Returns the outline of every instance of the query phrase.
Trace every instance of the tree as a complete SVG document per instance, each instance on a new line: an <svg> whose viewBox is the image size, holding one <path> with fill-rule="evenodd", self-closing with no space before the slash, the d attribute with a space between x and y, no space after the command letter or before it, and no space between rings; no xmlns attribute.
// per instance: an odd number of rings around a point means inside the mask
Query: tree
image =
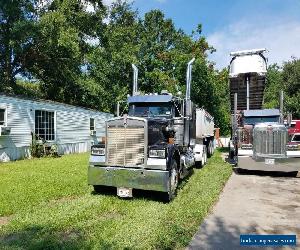
<svg viewBox="0 0 300 250"><path fill-rule="evenodd" d="M26 71L24 68L24 63L25 59L33 45L32 36L35 31L36 11L35 13L34 1L30 0L8 0L4 1L0 1L0 84L0 91L12 93L16 90L16 76L19 74L26 75Z"/></svg>
<svg viewBox="0 0 300 250"><path fill-rule="evenodd" d="M41 81L41 89L47 99L65 102L70 104L85 105L84 96L86 86L82 80L82 67L84 67L86 62L86 55L93 47L90 43L91 39L98 38L95 33L104 28L103 19L105 13L105 9L101 1L85 1L85 2L74 0L54 0L43 10L37 23L38 29L36 36L34 38L34 46L30 54L27 58L27 68L35 77ZM88 3L94 6L94 11L90 12L86 11L86 5L83 3Z"/></svg>
<svg viewBox="0 0 300 250"><path fill-rule="evenodd" d="M205 37L201 35L202 27L200 24L192 34L188 35L180 29L177 29L171 19L165 18L164 13L159 10L153 10L140 17L129 2L117 0L107 10L100 0L57 0L47 1L42 4L38 1L23 0L13 1L9 0L6 4L1 2L1 10L6 19L1 18L1 37L3 54L0 66L2 70L1 80L6 84L5 91L16 93L21 92L25 94L87 107L109 112L113 112L117 101L126 100L126 96L132 92L132 71L131 64L136 63L139 69L139 90L144 93L155 92L161 92L164 88L175 95L178 91L185 93L186 85L186 67L189 60L196 58L193 68L193 76L191 98L199 107L203 107L213 115L217 124L226 132L229 122L227 111L229 98L226 75L226 71L216 72L206 56L215 50L207 44ZM18 88L14 87L17 74L36 80L34 84L28 84L24 79L18 81ZM6 36L4 29L8 29L10 33ZM26 32L21 32L22 27ZM13 16L14 10L17 15Z"/></svg>
<svg viewBox="0 0 300 250"><path fill-rule="evenodd" d="M225 113L229 111L229 93L225 91L228 87L226 75L227 71L219 73L214 70L212 65L207 61L207 54L212 52L213 48L209 46L205 39L201 34L201 28L200 24L194 33L194 37L186 35L181 29L177 30L174 25L172 19L166 19L161 11L157 10L153 10L145 14L144 18L138 18L137 12L133 10L130 4L122 1L117 1L110 9L109 22L105 30L104 37L104 43L96 48L89 56L89 70L88 77L97 87L101 97L101 109L112 112L114 108L114 104L111 100L119 101L126 100L126 95L131 94L132 86L132 74L131 63L136 63L139 69L139 92L146 93L161 92L164 88L175 95L178 91L185 93L186 83L186 70L187 62L194 57L196 58L193 68L193 76L191 96L193 101L200 107L207 109L211 114L215 116L217 123L226 134L228 132L230 117Z"/></svg>
<svg viewBox="0 0 300 250"><path fill-rule="evenodd" d="M211 108L211 114L214 116L215 120L215 126L220 128L222 135L229 135L231 130L231 126L230 121L231 123L230 101L230 94L229 87L228 83L229 73L227 69L224 69L220 71L215 71L214 76L212 82L214 86L214 92L212 98L214 99L213 104Z"/></svg>
<svg viewBox="0 0 300 250"><path fill-rule="evenodd" d="M282 91L284 87L282 84L283 82L281 69L277 64L273 64L268 67L266 84L264 94L264 108L275 108L279 107L279 93L282 88Z"/></svg>
<svg viewBox="0 0 300 250"><path fill-rule="evenodd" d="M264 107L269 108L274 108L279 107L279 91L283 89L285 98L284 102L285 106L284 105L285 112L293 113L292 114L294 118L300 118L300 69L300 59L292 58L292 60L283 63L283 67L280 67L276 64L271 65L268 69L267 78L267 83L264 95Z"/></svg>
<svg viewBox="0 0 300 250"><path fill-rule="evenodd" d="M300 59L292 58L292 60L284 63L282 73L282 79L284 87L286 99L285 103L286 107L286 110L292 113L293 117L296 118L300 119Z"/></svg>

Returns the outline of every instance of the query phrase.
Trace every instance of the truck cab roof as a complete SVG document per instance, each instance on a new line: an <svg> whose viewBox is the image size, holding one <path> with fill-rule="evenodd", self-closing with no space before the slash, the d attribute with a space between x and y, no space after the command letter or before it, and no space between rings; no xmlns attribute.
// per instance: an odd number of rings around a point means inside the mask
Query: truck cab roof
<svg viewBox="0 0 300 250"><path fill-rule="evenodd" d="M168 94L164 95L137 95L128 97L128 101L129 105L131 103L167 103L172 101L174 97L171 95Z"/></svg>
<svg viewBox="0 0 300 250"><path fill-rule="evenodd" d="M280 119L280 111L277 109L265 109L261 110L245 110L243 113L243 120L244 124L251 125L255 125L259 123L271 122L272 123L278 123Z"/></svg>
<svg viewBox="0 0 300 250"><path fill-rule="evenodd" d="M261 110L244 110L244 117L263 117L278 116L279 118L280 114L280 110L278 109L263 109Z"/></svg>

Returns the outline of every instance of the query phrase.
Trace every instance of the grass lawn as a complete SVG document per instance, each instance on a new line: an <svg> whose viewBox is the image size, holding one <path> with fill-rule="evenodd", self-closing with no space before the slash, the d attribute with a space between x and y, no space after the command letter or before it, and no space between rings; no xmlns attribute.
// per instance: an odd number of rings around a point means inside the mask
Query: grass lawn
<svg viewBox="0 0 300 250"><path fill-rule="evenodd" d="M188 244L204 218L216 200L224 185L231 174L231 167L221 159L220 152L216 152L203 169L196 169L189 179L182 182L176 198L173 202L166 204L156 199L155 193L145 192L138 197L130 200L120 199L114 194L93 194L91 187L87 186L87 172L88 154L69 155L54 159L50 158L18 161L0 165L0 248L9 249L121 249L156 249L183 248Z"/></svg>

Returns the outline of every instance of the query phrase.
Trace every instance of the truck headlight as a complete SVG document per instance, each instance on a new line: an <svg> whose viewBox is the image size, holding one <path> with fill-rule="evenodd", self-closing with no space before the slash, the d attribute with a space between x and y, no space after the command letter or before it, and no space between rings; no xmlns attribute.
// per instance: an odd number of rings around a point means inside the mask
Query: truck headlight
<svg viewBox="0 0 300 250"><path fill-rule="evenodd" d="M166 154L165 149L150 149L149 152L149 157L152 158L165 158Z"/></svg>
<svg viewBox="0 0 300 250"><path fill-rule="evenodd" d="M288 144L287 147L288 150L300 150L300 144Z"/></svg>
<svg viewBox="0 0 300 250"><path fill-rule="evenodd" d="M105 148L103 147L92 147L91 149L91 153L92 155L103 156L105 155Z"/></svg>

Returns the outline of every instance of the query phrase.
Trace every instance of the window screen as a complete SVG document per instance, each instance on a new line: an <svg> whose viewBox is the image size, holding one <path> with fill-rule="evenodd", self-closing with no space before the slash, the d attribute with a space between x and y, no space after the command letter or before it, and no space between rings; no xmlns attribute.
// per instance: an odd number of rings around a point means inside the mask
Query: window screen
<svg viewBox="0 0 300 250"><path fill-rule="evenodd" d="M94 118L90 118L90 129L91 131L95 130L95 122Z"/></svg>
<svg viewBox="0 0 300 250"><path fill-rule="evenodd" d="M5 109L0 109L0 125L5 125Z"/></svg>
<svg viewBox="0 0 300 250"><path fill-rule="evenodd" d="M37 110L35 112L35 132L36 136L40 139L43 139L47 141L51 141L55 140L54 114L55 113L51 111Z"/></svg>

